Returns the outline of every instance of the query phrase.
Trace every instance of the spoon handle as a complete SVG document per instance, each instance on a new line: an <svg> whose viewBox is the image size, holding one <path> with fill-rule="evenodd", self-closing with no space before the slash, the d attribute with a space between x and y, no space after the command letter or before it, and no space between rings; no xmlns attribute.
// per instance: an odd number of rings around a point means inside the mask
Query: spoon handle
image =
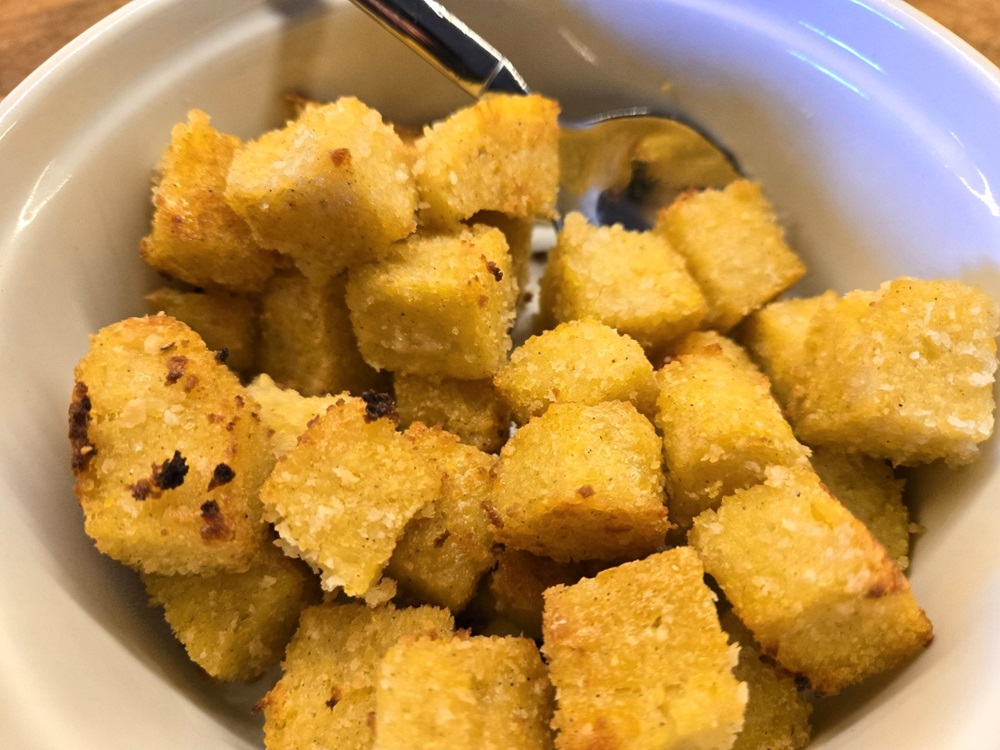
<svg viewBox="0 0 1000 750"><path fill-rule="evenodd" d="M477 98L487 92L528 93L529 89L520 75L505 57L435 0L351 0L355 5L362 9L400 40L427 60L468 93Z"/></svg>

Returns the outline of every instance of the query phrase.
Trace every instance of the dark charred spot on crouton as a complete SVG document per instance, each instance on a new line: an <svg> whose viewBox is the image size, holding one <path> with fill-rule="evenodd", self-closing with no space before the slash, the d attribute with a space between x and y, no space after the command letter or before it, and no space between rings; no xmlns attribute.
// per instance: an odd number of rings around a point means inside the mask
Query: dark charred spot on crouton
<svg viewBox="0 0 1000 750"><path fill-rule="evenodd" d="M369 729L374 730L376 725L376 714L373 710L367 713L366 722Z"/></svg>
<svg viewBox="0 0 1000 750"><path fill-rule="evenodd" d="M576 493L583 498L589 498L595 494L595 490L590 484L579 487L576 491Z"/></svg>
<svg viewBox="0 0 1000 750"><path fill-rule="evenodd" d="M451 532L449 530L445 530L445 531L433 540L433 548L439 548L443 546L447 539L451 536Z"/></svg>
<svg viewBox="0 0 1000 750"><path fill-rule="evenodd" d="M374 391L365 391L361 397L366 405L365 421L369 423L381 418L388 418L398 422L398 416L395 403L393 399L389 394L381 393Z"/></svg>
<svg viewBox="0 0 1000 750"><path fill-rule="evenodd" d="M811 689L811 685L807 677L804 675L796 673L793 677L795 684L798 690L802 691L806 691ZM818 695L820 693L815 693Z"/></svg>
<svg viewBox="0 0 1000 750"><path fill-rule="evenodd" d="M188 471L186 460L179 451L175 450L172 457L158 466L154 464L151 478L152 484L162 490L171 490L181 486Z"/></svg>
<svg viewBox="0 0 1000 750"><path fill-rule="evenodd" d="M154 489L149 479L140 479L135 483L128 486L131 496L136 500L143 501L152 495L159 496L160 493Z"/></svg>
<svg viewBox="0 0 1000 750"><path fill-rule="evenodd" d="M342 693L340 689L335 685L331 690L331 694L330 698L326 701L325 705L332 710L340 701L342 697Z"/></svg>
<svg viewBox="0 0 1000 750"><path fill-rule="evenodd" d="M225 364L228 359L230 353L228 347L224 347L215 352L215 361L219 364Z"/></svg>
<svg viewBox="0 0 1000 750"><path fill-rule="evenodd" d="M176 342L171 342L166 344L165 344L160 347L160 352L165 353L170 351L176 347Z"/></svg>
<svg viewBox="0 0 1000 750"><path fill-rule="evenodd" d="M243 408L245 405L245 400L242 395L235 395L235 401L238 408Z"/></svg>
<svg viewBox="0 0 1000 750"><path fill-rule="evenodd" d="M183 385L183 389L185 393L189 393L196 387L199 382L199 378L193 374L189 374L184 378Z"/></svg>
<svg viewBox="0 0 1000 750"><path fill-rule="evenodd" d="M481 507L488 517L491 524L501 530L504 526L503 521L496 509L489 501L481 501Z"/></svg>
<svg viewBox="0 0 1000 750"><path fill-rule="evenodd" d="M201 505L200 509L203 522L200 531L201 538L206 541L217 541L228 540L234 538L234 533L228 524L217 502L213 500L209 500Z"/></svg>
<svg viewBox="0 0 1000 750"><path fill-rule="evenodd" d="M82 471L89 463L97 452L94 446L90 444L88 434L92 404L88 394L88 386L82 382L77 382L74 387L69 412L69 435L72 451L72 468L74 472Z"/></svg>
<svg viewBox="0 0 1000 750"><path fill-rule="evenodd" d="M329 152L329 156L332 163L335 167L342 167L351 163L351 155L349 149L345 148L337 148Z"/></svg>
<svg viewBox="0 0 1000 750"><path fill-rule="evenodd" d="M485 262L487 270L490 272L494 279L498 282L503 279L503 273L494 261L486 259L485 256L481 256Z"/></svg>
<svg viewBox="0 0 1000 750"><path fill-rule="evenodd" d="M208 490L210 491L220 486L227 484L233 480L235 476L234 470L228 465L224 463L218 463L213 470L213 475L208 486Z"/></svg>
<svg viewBox="0 0 1000 750"><path fill-rule="evenodd" d="M184 374L186 366L188 361L186 357L182 355L168 357L166 364L167 368L166 385L172 385L178 381Z"/></svg>

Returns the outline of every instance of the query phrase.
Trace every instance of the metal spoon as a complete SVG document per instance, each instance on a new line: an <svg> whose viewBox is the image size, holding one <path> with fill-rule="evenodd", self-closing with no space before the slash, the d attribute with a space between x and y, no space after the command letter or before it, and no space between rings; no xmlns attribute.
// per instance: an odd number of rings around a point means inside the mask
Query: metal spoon
<svg viewBox="0 0 1000 750"><path fill-rule="evenodd" d="M721 187L741 176L732 157L695 128L641 106L604 113L581 121L569 122L561 119L559 212L580 211L594 224L622 224L633 230L651 227L657 210L669 204L680 192L690 188ZM355 4L475 98L490 92L526 94L531 90L509 60L435 0L351 0Z"/></svg>

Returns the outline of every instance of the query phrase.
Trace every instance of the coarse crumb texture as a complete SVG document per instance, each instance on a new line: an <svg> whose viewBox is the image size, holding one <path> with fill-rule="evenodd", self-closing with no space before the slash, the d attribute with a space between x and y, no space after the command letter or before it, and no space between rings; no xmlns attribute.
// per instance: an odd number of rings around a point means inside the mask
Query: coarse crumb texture
<svg viewBox="0 0 1000 750"><path fill-rule="evenodd" d="M786 243L783 231L759 183L739 179L720 190L713 189L685 193L659 214L654 232L665 236L687 262L688 267L708 301L707 326L724 332L729 330L747 315L789 288L804 275L806 268Z"/></svg>
<svg viewBox="0 0 1000 750"><path fill-rule="evenodd" d="M759 368L746 349L729 337L713 330L705 330L692 332L672 345L665 353L664 364L668 363L672 360L687 355L698 355L723 356L736 366L749 372L760 372Z"/></svg>
<svg viewBox="0 0 1000 750"><path fill-rule="evenodd" d="M526 302L524 293L529 280L533 235L535 224L535 220L531 218L520 218L506 215L496 211L482 211L472 216L468 221L471 226L480 223L500 229L506 237L511 256L512 268L512 273L517 282L521 294L518 299L519 305Z"/></svg>
<svg viewBox="0 0 1000 750"><path fill-rule="evenodd" d="M836 293L830 291L815 297L780 300L769 304L750 315L741 326L739 338L771 381L773 394L788 416L798 414L798 406L809 387L808 376L810 362L806 350L806 342L813 319L817 311L826 306L834 306L838 298Z"/></svg>
<svg viewBox="0 0 1000 750"><path fill-rule="evenodd" d="M166 620L192 660L210 676L220 681L253 680L280 662L286 647L296 628L302 608L318 599L319 583L304 564L286 557L274 544L264 544L246 572L203 575L142 575L152 604L163 607Z"/></svg>
<svg viewBox="0 0 1000 750"><path fill-rule="evenodd" d="M407 427L416 422L432 426L437 425L458 436L462 442L487 452L497 452L510 435L510 411L501 400L490 379L464 380L399 374L394 377L393 384L401 426Z"/></svg>
<svg viewBox="0 0 1000 750"><path fill-rule="evenodd" d="M598 748L729 750L742 724L748 689L733 676L739 647L729 645L718 621L713 594L704 582L702 565L694 551L684 546L613 568L571 586L556 586L545 591L543 653L548 663L558 703L553 725L558 732L555 745L562 750Z"/></svg>
<svg viewBox="0 0 1000 750"><path fill-rule="evenodd" d="M390 125L384 123L379 113L352 97L343 97L328 105L307 104L296 118L281 129L269 132L235 152L229 171L224 197L231 207L246 220L259 244L289 255L303 274L320 286L351 265L370 260L415 230L416 190L408 166L403 143Z"/></svg>
<svg viewBox="0 0 1000 750"><path fill-rule="evenodd" d="M559 132L557 103L538 95L486 95L477 102L426 128L415 146L417 154L413 170L419 192L421 223L430 226L448 226L485 210L496 211L519 219L554 217L559 175L558 154Z"/></svg>
<svg viewBox="0 0 1000 750"><path fill-rule="evenodd" d="M903 570L907 569L911 527L909 512L903 501L904 479L896 477L891 467L886 461L857 454L848 454L827 448L814 448L810 461L821 480L831 492L885 546L889 554Z"/></svg>
<svg viewBox="0 0 1000 750"><path fill-rule="evenodd" d="M304 395L311 396L348 391L356 395L376 386L377 373L362 359L351 325L346 302L346 275L339 276L322 285L314 285L298 272L290 271L275 274L260 297L260 340L258 368L286 387L295 389Z"/></svg>
<svg viewBox="0 0 1000 750"><path fill-rule="evenodd" d="M688 538L727 597L738 617L753 633L765 653L790 672L804 676L819 695L831 695L874 674L896 667L913 658L931 640L932 626L916 602L906 577L867 528L830 494L810 468L771 467L766 483L725 498L718 511L706 511L696 518Z"/></svg>
<svg viewBox="0 0 1000 750"><path fill-rule="evenodd" d="M450 639L401 639L387 653L381 664L376 689L376 725L374 750L453 750L460 747L481 750L541 750L553 747L552 731L549 725L553 713L552 690L545 667L533 640L513 637L464 637L460 635Z"/></svg>
<svg viewBox="0 0 1000 750"><path fill-rule="evenodd" d="M657 390L652 367L640 345L632 339L597 321L586 320L563 323L553 329L532 337L511 353L510 361L495 375L494 382L503 399L510 407L517 422L524 425L531 417L541 415L551 403L571 402L591 405L614 400L631 402L640 412L650 417L654 416Z"/></svg>
<svg viewBox="0 0 1000 750"><path fill-rule="evenodd" d="M256 406L234 375L188 326L164 314L113 323L92 336L89 351L77 366L69 418L75 490L85 516L85 529L102 553L144 572L172 574L247 570L266 533L257 492L273 464L266 431L258 419Z"/></svg>
<svg viewBox="0 0 1000 750"><path fill-rule="evenodd" d="M723 629L740 648L739 661L734 671L735 677L748 685L748 696L744 725L733 746L733 750L800 750L809 744L811 737L810 718L813 706L798 689L792 676L775 666L772 660L762 654L752 635L730 610L719 617Z"/></svg>
<svg viewBox="0 0 1000 750"><path fill-rule="evenodd" d="M247 391L260 407L259 414L261 421L269 430L271 447L276 460L296 446L299 436L304 433L312 420L323 414L340 399L350 395L346 394L305 397L295 390L283 388L265 373L261 373L247 387Z"/></svg>
<svg viewBox="0 0 1000 750"><path fill-rule="evenodd" d="M904 277L883 284L877 292L851 291L834 305L825 306L814 315L806 343L809 385L803 397L800 413L793 416L797 436L809 444L833 446L891 460L895 464L915 464L943 458L950 466L968 463L978 455L978 445L992 434L998 324L996 304L980 289L955 281L928 281Z"/></svg>
<svg viewBox="0 0 1000 750"><path fill-rule="evenodd" d="M664 237L653 233L627 231L620 226L598 227L590 225L582 215L574 212L567 215L555 246L551 251L541 283L541 304L543 315L553 324L584 319L597 320L636 340L647 350L657 350L697 328L707 312L705 299L685 265L685 261Z"/></svg>
<svg viewBox="0 0 1000 750"><path fill-rule="evenodd" d="M312 422L293 449L283 455L260 491L267 519L274 523L286 553L305 560L320 571L323 589L330 592L340 587L350 596L362 596L377 583L407 522L436 498L441 482L441 471L397 431L389 399L373 394L366 399L341 397L321 416Z"/></svg>
<svg viewBox="0 0 1000 750"><path fill-rule="evenodd" d="M805 462L810 452L797 441L771 394L768 379L756 369L736 344L727 341L724 345L717 341L706 346L691 346L657 373L659 388L657 424L663 436L663 447L667 471L666 482L671 520L683 529L689 528L694 517L706 508L717 507L722 498L738 489L748 487L763 481L766 468L772 464L786 465ZM706 336L697 334L704 344Z"/></svg>
<svg viewBox="0 0 1000 750"><path fill-rule="evenodd" d="M630 404L616 401L589 406L582 404L556 404L518 430L501 451L493 493L494 526L497 539L512 548L521 549L561 561L593 559L634 559L650 553L663 545L669 525L664 500L660 442L651 423Z"/></svg>
<svg viewBox="0 0 1000 750"><path fill-rule="evenodd" d="M163 287L146 295L147 308L151 314L162 312L183 322L199 334L209 349L216 351L226 350L225 364L240 374L251 372L255 365L257 341L257 306L250 297L221 291L189 292Z"/></svg>
<svg viewBox="0 0 1000 750"><path fill-rule="evenodd" d="M479 579L494 563L492 530L483 504L490 498L490 473L497 460L495 456L458 442L457 437L441 430L416 423L403 433L443 474L440 491L433 502L431 515L418 515L408 523L393 552L385 573L397 582L401 597L408 601L444 606L456 613L462 610L472 597Z"/></svg>
<svg viewBox="0 0 1000 750"><path fill-rule="evenodd" d="M374 741L375 715L375 689L378 667L387 651L403 636L449 637L453 628L452 616L445 610L429 607L396 609L390 605L373 609L361 603L327 604L306 609L284 659L282 677L260 703L264 716L265 748L272 750L370 750Z"/></svg>
<svg viewBox="0 0 1000 750"><path fill-rule="evenodd" d="M492 377L506 359L512 344L509 332L515 318L516 284L511 271L511 260L504 234L495 228L479 225L440 234L418 235L394 246L392 254L383 261L352 269L346 294L352 322L364 359L374 367L399 373L472 380Z"/></svg>
<svg viewBox="0 0 1000 750"><path fill-rule="evenodd" d="M153 190L154 215L150 234L140 242L140 252L147 263L159 271L196 286L226 289L239 292L259 292L274 271L275 253L264 249L255 241L247 224L223 199L230 163L241 144L238 138L218 132L211 124L207 114L192 109L186 123L178 123L172 130L170 143L159 163L159 179Z"/></svg>

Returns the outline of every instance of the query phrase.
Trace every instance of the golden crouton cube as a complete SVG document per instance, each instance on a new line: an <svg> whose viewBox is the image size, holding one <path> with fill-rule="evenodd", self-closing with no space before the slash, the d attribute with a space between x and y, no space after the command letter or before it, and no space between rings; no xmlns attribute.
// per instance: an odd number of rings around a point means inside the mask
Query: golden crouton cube
<svg viewBox="0 0 1000 750"><path fill-rule="evenodd" d="M688 538L731 603L736 614L751 631L765 653L790 672L804 676L818 694L831 695L867 677L899 665L913 658L932 638L931 624L918 606L903 573L867 528L830 494L810 468L771 467L766 483L726 497L717 511L707 510L696 518Z"/></svg>
<svg viewBox="0 0 1000 750"><path fill-rule="evenodd" d="M525 290L529 280L535 219L513 217L494 211L483 211L476 214L467 221L471 225L481 223L500 229L504 234L508 244L512 265L512 273L518 284L518 288L521 293L518 299L519 305L527 301L524 295Z"/></svg>
<svg viewBox="0 0 1000 750"><path fill-rule="evenodd" d="M146 303L151 314L162 312L181 321L196 331L210 349L217 351L225 350L227 354L225 361L230 368L239 373L249 373L254 367L256 356L257 332L257 308L249 297L223 292L185 292L165 287L146 295Z"/></svg>
<svg viewBox="0 0 1000 750"><path fill-rule="evenodd" d="M255 405L234 375L188 326L165 315L150 317L128 319L104 328L91 338L90 350L77 366L69 420L75 490L85 515L85 528L102 553L144 572L171 574L245 571L262 543L265 529L257 492L273 464L266 431L258 419Z"/></svg>
<svg viewBox="0 0 1000 750"><path fill-rule="evenodd" d="M669 527L664 500L660 442L652 425L629 403L613 401L590 406L582 404L553 404L542 416L534 418L516 432L501 451L496 473L493 508L497 539L508 546L563 561L599 559L634 559L651 553L663 544Z"/></svg>
<svg viewBox="0 0 1000 750"><path fill-rule="evenodd" d="M661 235L628 231L617 225L610 227L592 227L580 213L570 213L566 217L556 245L551 251L541 284L541 305L544 316L553 323L584 319L597 320L636 340L647 350L659 349L698 327L707 312L705 299L686 267L683 259Z"/></svg>
<svg viewBox="0 0 1000 750"><path fill-rule="evenodd" d="M509 410L501 400L490 380L459 380L451 378L436 378L401 374L394 377L393 382L400 423L404 428L418 421L430 426L437 425L458 436L462 442L487 452L497 452L510 435L510 421Z"/></svg>
<svg viewBox="0 0 1000 750"><path fill-rule="evenodd" d="M274 545L265 543L246 572L202 575L142 575L151 603L163 607L166 619L174 634L183 645L191 659L213 678L223 681L255 679L280 662L289 641L296 629L302 608L318 598L319 588L315 578L303 564L287 557Z"/></svg>
<svg viewBox="0 0 1000 750"><path fill-rule="evenodd" d="M658 216L655 232L664 235L685 259L708 302L709 311L705 321L706 325L724 332L736 325L740 320L790 287L804 275L806 268L786 243L773 209L758 183L739 179L721 190L711 189L683 194Z"/></svg>
<svg viewBox="0 0 1000 750"><path fill-rule="evenodd" d="M341 750L369 750L374 740L375 689L379 665L387 651L402 637L450 636L454 622L448 611L430 607L395 609L391 605L372 609L360 603L341 604L327 603L304 611L283 663L283 676L259 704L264 716L265 745L268 750L296 750L325 747Z"/></svg>
<svg viewBox="0 0 1000 750"><path fill-rule="evenodd" d="M324 413L346 394L307 397L292 389L284 389L277 385L265 372L255 378L247 387L247 392L259 405L259 417L264 426L269 429L271 447L276 460L296 446L300 434L305 432L310 422Z"/></svg>
<svg viewBox="0 0 1000 750"><path fill-rule="evenodd" d="M188 121L173 127L171 141L159 164L160 180L153 190L154 213L151 233L139 243L142 256L155 269L196 286L246 292L260 291L274 270L275 254L262 248L253 238L249 227L227 204L223 198L229 168L235 152L241 145L238 138L218 132L210 123L210 117L194 109L188 116Z"/></svg>
<svg viewBox="0 0 1000 750"><path fill-rule="evenodd" d="M750 355L741 345L727 336L713 330L694 331L672 345L667 349L664 364L668 364L672 360L686 355L697 354L715 356L723 356L731 361L734 365L751 372L760 372L759 368Z"/></svg>
<svg viewBox="0 0 1000 750"><path fill-rule="evenodd" d="M492 377L504 361L511 346L510 328L514 322L516 290L506 241L501 231L481 225L449 234L419 235L395 246L392 255L383 261L352 269L347 288L347 302L360 348L365 360L374 367L401 373L472 380Z"/></svg>
<svg viewBox="0 0 1000 750"><path fill-rule="evenodd" d="M362 398L340 397L326 413L312 422L295 447L281 457L261 490L266 516L275 525L286 553L304 559L320 572L323 589L330 592L341 586L349 596L362 596L376 583L408 521L438 496L442 479L440 469L397 431L391 398L371 393Z"/></svg>
<svg viewBox="0 0 1000 750"><path fill-rule="evenodd" d="M591 320L567 322L531 338L512 352L510 360L495 376L494 382L502 397L510 407L517 422L524 425L531 417L543 414L550 404L572 402L592 405L605 401L629 401L642 413L650 416L654 415L657 390L652 367L640 345L632 339L601 323Z"/></svg>
<svg viewBox="0 0 1000 750"><path fill-rule="evenodd" d="M376 708L375 749L380 750L453 750L460 747L481 750L546 750L553 747L552 731L549 726L553 711L552 690L545 666L534 643L527 638L469 637L457 636L451 639L400 639L386 654L381 664L376 689Z"/></svg>
<svg viewBox="0 0 1000 750"><path fill-rule="evenodd" d="M821 480L831 492L885 546L889 554L904 571L908 566L910 530L909 512L902 499L905 480L895 477L893 470L885 461L857 454L847 454L827 448L817 448L812 451L810 462Z"/></svg>
<svg viewBox="0 0 1000 750"><path fill-rule="evenodd" d="M792 414L797 435L807 444L828 445L891 460L895 465L927 462L942 458L952 465L968 463L978 455L978 445L992 434L994 402L993 387L996 368L997 309L993 301L981 290L956 281L925 281L905 277L883 284L877 292L852 292L816 313L805 344L809 364L808 383L799 414Z"/></svg>
<svg viewBox="0 0 1000 750"><path fill-rule="evenodd" d="M738 647L729 645L717 618L713 592L705 585L702 564L692 549L681 547L604 571L569 587L556 586L545 591L543 655L547 658L558 705L553 724L560 750L607 747L641 750L695 748L724 750L730 748L742 724L748 690L731 673L737 662Z"/></svg>
<svg viewBox="0 0 1000 750"><path fill-rule="evenodd" d="M489 210L520 218L550 218L554 216L559 177L558 150L559 140L558 109L556 102L537 95L487 95L472 105L427 128L415 145L417 153L413 168L420 199L421 224L444 226L469 218L479 211Z"/></svg>
<svg viewBox="0 0 1000 750"><path fill-rule="evenodd" d="M809 362L805 346L814 315L822 307L834 304L838 297L836 293L830 291L815 297L781 300L771 303L751 314L743 323L739 337L771 382L773 395L788 416L797 413L798 405L809 386L807 379Z"/></svg>
<svg viewBox="0 0 1000 750"><path fill-rule="evenodd" d="M680 355L657 373L660 388L657 423L663 436L663 447L667 473L668 505L672 521L683 529L689 528L693 518L704 509L717 506L723 497L740 488L748 487L763 481L765 468L771 464L805 463L810 452L797 441L770 392L768 379L756 369L736 344L729 342L725 347L718 343Z"/></svg>
<svg viewBox="0 0 1000 750"><path fill-rule="evenodd" d="M414 517L406 527L393 552L385 573L397 582L400 593L407 600L446 607L453 612L460 612L472 597L479 579L493 564L493 533L483 503L490 500L490 472L497 461L496 457L459 442L457 437L441 430L416 423L403 434L444 473L440 491L433 503L433 515Z"/></svg>
<svg viewBox="0 0 1000 750"><path fill-rule="evenodd" d="M229 170L224 199L248 222L258 243L291 256L299 270L314 283L321 286L349 266L375 258L393 242L405 237L415 230L416 192L402 142L391 126L383 122L379 113L350 96L325 105L307 105L297 118L279 130L271 131L235 153Z"/></svg>
<svg viewBox="0 0 1000 750"><path fill-rule="evenodd" d="M260 337L258 368L286 387L294 388L304 395L310 396L347 391L357 395L374 387L377 375L365 362L358 349L345 300L346 276L339 276L322 285L314 285L298 272L276 273L261 296Z"/></svg>
<svg viewBox="0 0 1000 750"><path fill-rule="evenodd" d="M811 737L810 717L813 706L798 689L793 677L775 666L772 661L762 654L752 635L730 610L719 617L723 629L740 648L739 661L734 671L735 678L747 684L748 694L744 725L733 746L733 750L800 750L809 744Z"/></svg>

